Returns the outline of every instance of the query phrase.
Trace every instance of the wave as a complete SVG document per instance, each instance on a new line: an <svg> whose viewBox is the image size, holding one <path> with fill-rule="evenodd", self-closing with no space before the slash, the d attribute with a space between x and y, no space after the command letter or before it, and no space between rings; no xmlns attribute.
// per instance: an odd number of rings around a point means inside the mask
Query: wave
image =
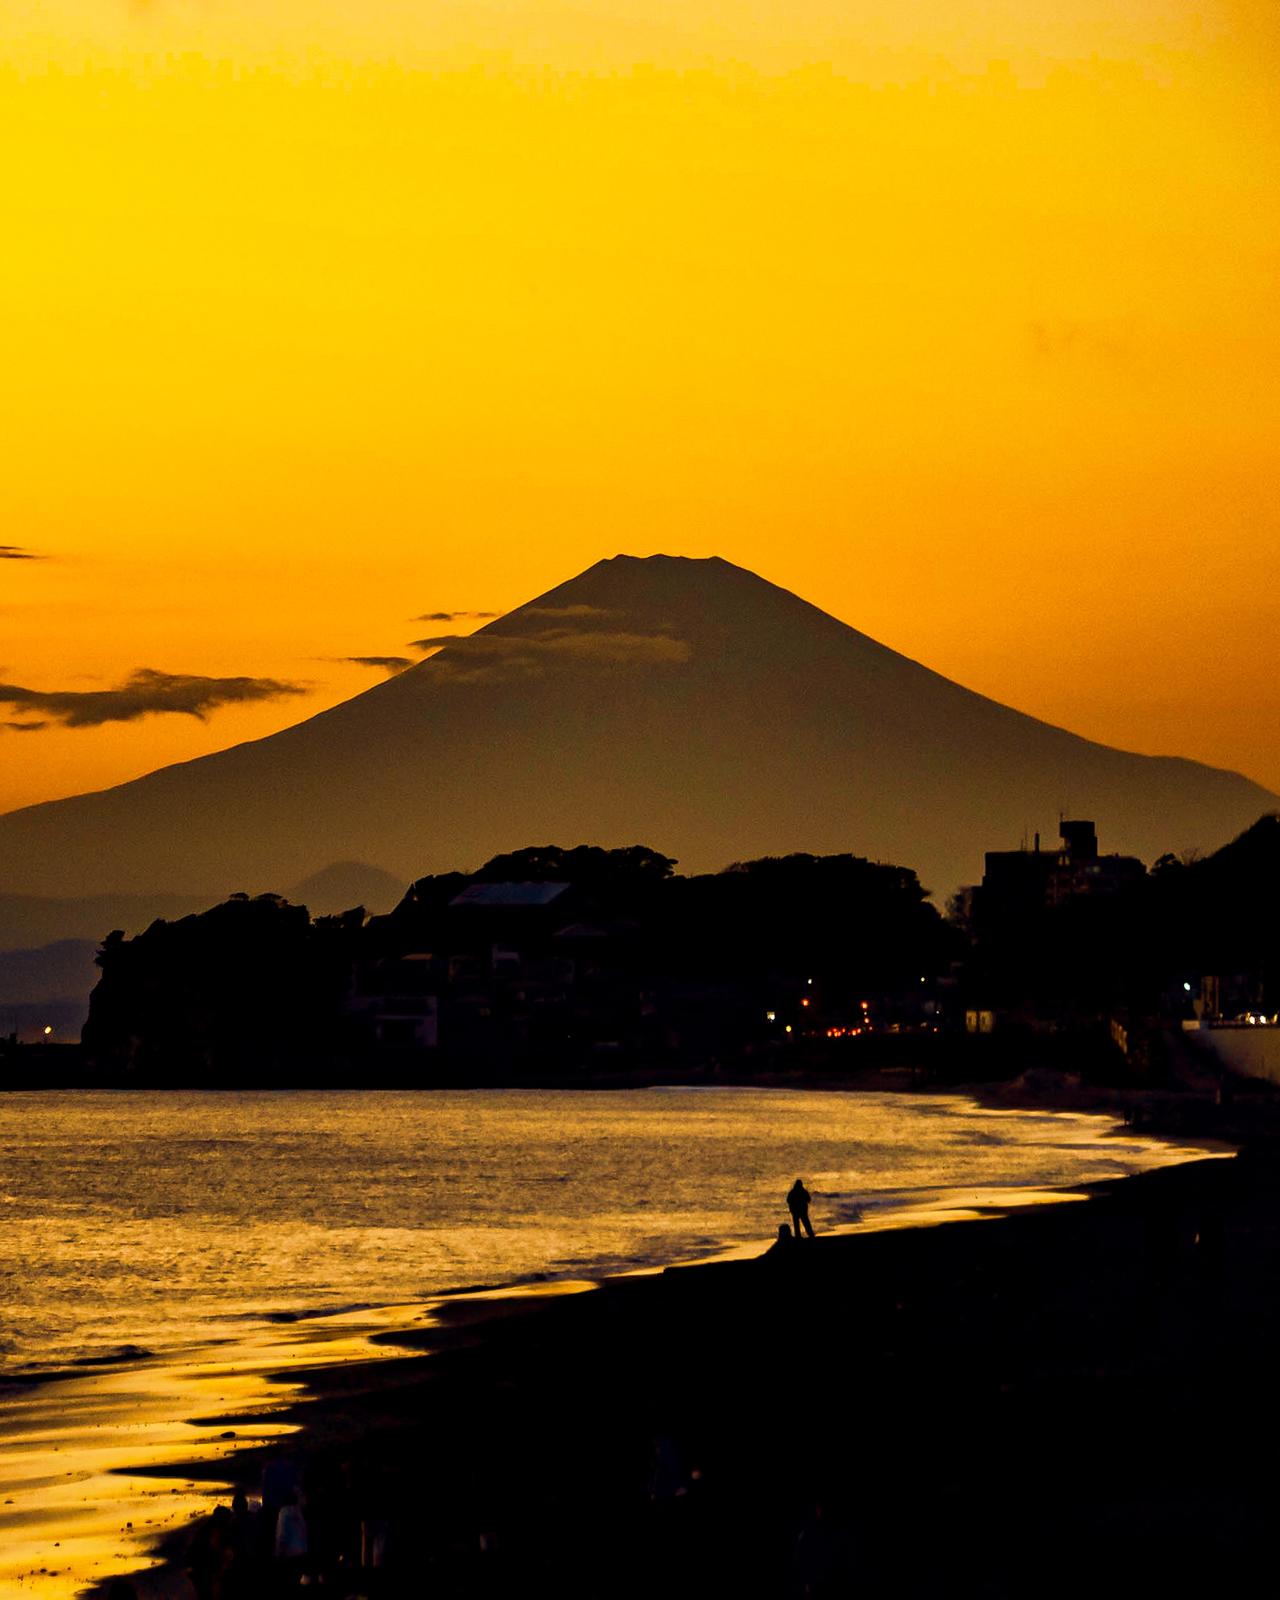
<svg viewBox="0 0 1280 1600"><path fill-rule="evenodd" d="M385 1302L377 1301L353 1301L292 1308L257 1309L239 1312L219 1314L211 1317L210 1321L225 1322L264 1322L276 1324L288 1324L378 1309Z"/></svg>
<svg viewBox="0 0 1280 1600"><path fill-rule="evenodd" d="M0 1389L6 1386L23 1387L85 1376L87 1372L111 1368L156 1359L159 1352L136 1344L125 1344L105 1350L91 1349L79 1354L67 1354L55 1361L33 1361L0 1372Z"/></svg>

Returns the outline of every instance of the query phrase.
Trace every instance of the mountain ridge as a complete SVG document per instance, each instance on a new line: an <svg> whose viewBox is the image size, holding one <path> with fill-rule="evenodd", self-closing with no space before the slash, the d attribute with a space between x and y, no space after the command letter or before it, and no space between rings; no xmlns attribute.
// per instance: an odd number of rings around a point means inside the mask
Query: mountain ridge
<svg viewBox="0 0 1280 1600"><path fill-rule="evenodd" d="M1006 846L1066 808L1096 819L1104 846L1149 858L1168 850L1216 848L1280 802L1251 780L1177 756L1143 756L1099 744L967 689L722 557L608 557L468 636L450 639L422 663L290 728L105 789L0 815L0 888L7 892L83 894L156 886L140 874L159 873L164 890L218 894L246 882L302 880L319 860L376 859L407 880L427 871L467 865L540 838L652 844L696 872L760 854L845 850L914 867L938 893L980 875L982 850Z"/></svg>

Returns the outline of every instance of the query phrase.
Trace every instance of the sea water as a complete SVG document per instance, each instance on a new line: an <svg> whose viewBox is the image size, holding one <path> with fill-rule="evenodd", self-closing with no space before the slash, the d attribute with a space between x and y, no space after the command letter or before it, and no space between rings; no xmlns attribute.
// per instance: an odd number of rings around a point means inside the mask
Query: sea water
<svg viewBox="0 0 1280 1600"><path fill-rule="evenodd" d="M422 1299L448 1290L588 1277L766 1246L786 1216L784 1196L797 1175L810 1188L818 1231L853 1222L875 1227L1113 1177L1187 1156L1171 1145L1119 1135L1106 1116L985 1109L963 1097L726 1088L617 1091L267 1092L53 1092L0 1094L0 1376L182 1350L282 1320Z"/></svg>
<svg viewBox="0 0 1280 1600"><path fill-rule="evenodd" d="M586 1092L277 1093L65 1092L0 1094L0 1595L72 1600L92 1581L155 1563L154 1538L189 1524L219 1491L188 1468L266 1445L297 1426L287 1408L306 1367L394 1353L377 1335L438 1326L451 1292L587 1293L599 1276L726 1254L757 1254L776 1234L791 1182L805 1178L818 1230L912 1225L1045 1198L1051 1191L1122 1175L1199 1153L1122 1134L1106 1116L981 1108L966 1097L721 1088Z"/></svg>

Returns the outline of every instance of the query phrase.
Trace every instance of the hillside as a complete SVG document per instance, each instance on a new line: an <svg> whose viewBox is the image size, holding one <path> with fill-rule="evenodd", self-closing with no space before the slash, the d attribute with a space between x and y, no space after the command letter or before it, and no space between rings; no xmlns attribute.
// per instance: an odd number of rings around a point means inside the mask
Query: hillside
<svg viewBox="0 0 1280 1600"><path fill-rule="evenodd" d="M855 853L913 866L938 895L980 875L984 849L1014 844L1034 828L1052 834L1059 811L1096 818L1104 848L1151 858L1165 850L1214 849L1278 804L1276 797L1240 776L1177 758L1137 756L1085 740L968 691L725 560L618 556L584 573L346 703L265 739L159 771L111 790L28 808L0 817L0 891L11 895L218 894L295 884L332 860L375 861L404 881L541 840L623 845L647 839L678 858L683 871L713 870L735 859L799 850Z"/></svg>

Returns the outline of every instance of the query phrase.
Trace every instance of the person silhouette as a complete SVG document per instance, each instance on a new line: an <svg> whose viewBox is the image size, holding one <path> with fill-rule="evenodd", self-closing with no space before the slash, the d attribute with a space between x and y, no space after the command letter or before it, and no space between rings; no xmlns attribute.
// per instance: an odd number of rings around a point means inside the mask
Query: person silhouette
<svg viewBox="0 0 1280 1600"><path fill-rule="evenodd" d="M791 1215L795 1239L799 1240L802 1236L801 1229L809 1239L814 1238L814 1231L809 1216L809 1205L811 1197L804 1185L802 1179L797 1178L786 1198L789 1211Z"/></svg>
<svg viewBox="0 0 1280 1600"><path fill-rule="evenodd" d="M764 1258L775 1259L790 1259L795 1249L796 1241L789 1223L783 1223L779 1225L777 1237L764 1253Z"/></svg>

